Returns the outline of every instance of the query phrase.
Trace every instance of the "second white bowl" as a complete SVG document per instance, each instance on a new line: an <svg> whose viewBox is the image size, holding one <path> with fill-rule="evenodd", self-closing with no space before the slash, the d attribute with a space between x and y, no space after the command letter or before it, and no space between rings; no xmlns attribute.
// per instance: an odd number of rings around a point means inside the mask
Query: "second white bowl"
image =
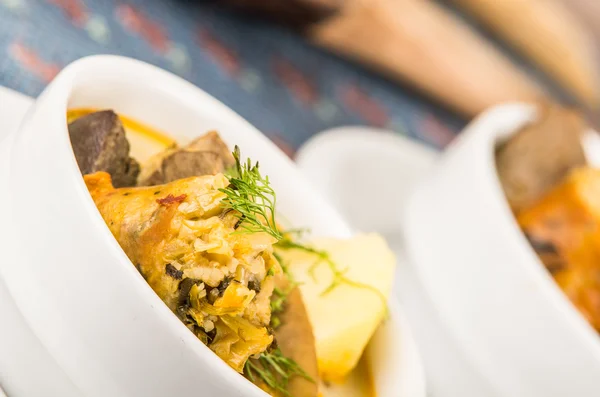
<svg viewBox="0 0 600 397"><path fill-rule="evenodd" d="M498 395L514 397L563 397L567 396L588 397L598 396L600 392L600 338L571 304L538 259L518 226L508 205L496 173L494 156L496 145L535 117L535 108L527 105L513 104L496 107L479 116L459 137L443 155L409 200L404 230L407 252L427 293L452 335L459 343L466 356L489 382Z"/></svg>

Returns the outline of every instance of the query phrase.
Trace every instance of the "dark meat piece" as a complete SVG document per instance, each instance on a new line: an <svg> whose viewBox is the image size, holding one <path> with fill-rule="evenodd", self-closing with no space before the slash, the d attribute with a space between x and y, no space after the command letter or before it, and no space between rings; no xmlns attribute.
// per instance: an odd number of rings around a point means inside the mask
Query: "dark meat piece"
<svg viewBox="0 0 600 397"><path fill-rule="evenodd" d="M137 161L129 156L130 146L121 122L117 114L111 110L104 110L81 117L70 123L68 127L72 147L81 172L84 175L100 171L108 172L111 176L115 187L135 186L140 169Z"/></svg>
<svg viewBox="0 0 600 397"><path fill-rule="evenodd" d="M206 134L198 138L185 147L176 149L169 149L152 158L149 163L144 165L139 181L139 186L150 186L164 184L180 179L193 176L212 175L223 172L228 168L234 166L234 159L229 149L217 133L213 131Z"/></svg>
<svg viewBox="0 0 600 397"><path fill-rule="evenodd" d="M563 180L572 169L587 164L581 142L581 136L586 127L583 117L577 112L556 106L551 106L540 109L539 119L525 127L497 149L496 160L498 174L511 207L517 214L522 210L529 207L539 200L555 186Z"/></svg>

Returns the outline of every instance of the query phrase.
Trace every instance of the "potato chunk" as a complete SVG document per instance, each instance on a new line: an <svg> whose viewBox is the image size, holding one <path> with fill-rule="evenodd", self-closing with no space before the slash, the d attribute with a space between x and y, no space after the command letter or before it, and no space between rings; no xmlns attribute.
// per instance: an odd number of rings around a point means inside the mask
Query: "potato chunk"
<svg viewBox="0 0 600 397"><path fill-rule="evenodd" d="M284 259L294 277L300 284L300 288L315 335L318 366L321 377L327 381L341 381L357 364L369 340L386 314L387 306L386 302L392 287L396 259L383 238L375 234L366 234L345 240L335 239L322 239L310 243L314 248L326 251L339 270L345 270L344 278L366 284L367 288L343 282L328 292L324 293L333 281L333 274L326 261L320 261L316 255L296 249L283 251Z"/></svg>

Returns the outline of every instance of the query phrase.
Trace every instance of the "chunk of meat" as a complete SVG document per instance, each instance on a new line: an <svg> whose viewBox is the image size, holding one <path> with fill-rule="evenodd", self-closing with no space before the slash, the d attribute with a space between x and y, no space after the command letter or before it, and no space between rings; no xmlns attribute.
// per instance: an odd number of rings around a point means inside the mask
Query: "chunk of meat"
<svg viewBox="0 0 600 397"><path fill-rule="evenodd" d="M531 206L565 178L572 169L587 164L581 142L581 136L586 128L584 118L578 112L557 106L541 107L538 120L526 126L505 143L498 147L496 154L496 163L499 177L511 207L517 213L523 209Z"/></svg>
<svg viewBox="0 0 600 397"><path fill-rule="evenodd" d="M288 391L291 396L298 397L316 397L318 394L318 386L316 381L319 379L316 352L315 348L316 344L311 324L299 288L295 287L289 293L287 297L284 311L278 315L282 324L275 329L275 338L284 356L292 359L315 381L312 382L299 376L291 377L288 387ZM287 281L281 279L276 282L280 288L287 289Z"/></svg>
<svg viewBox="0 0 600 397"><path fill-rule="evenodd" d="M217 132L212 131L192 141L189 145L182 148L169 149L152 158L143 168L139 180L139 186L150 186L172 182L176 180L193 176L213 175L224 172L228 168L234 166L234 159L227 146L220 137Z"/></svg>
<svg viewBox="0 0 600 397"><path fill-rule="evenodd" d="M129 154L130 148L123 126L117 114L111 110L102 110L79 118L70 123L68 127L72 148L82 175L90 174L99 171L104 171L110 174L115 187L135 186L140 169L138 164Z"/></svg>

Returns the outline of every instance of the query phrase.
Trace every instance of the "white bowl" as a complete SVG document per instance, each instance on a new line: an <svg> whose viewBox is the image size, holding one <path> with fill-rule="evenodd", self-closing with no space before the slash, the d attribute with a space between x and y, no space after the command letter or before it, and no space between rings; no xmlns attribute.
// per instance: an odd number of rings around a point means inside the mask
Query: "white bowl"
<svg viewBox="0 0 600 397"><path fill-rule="evenodd" d="M432 300L453 338L458 340L463 352L500 396L521 397L541 396L546 397L592 397L600 394L600 338L569 301L540 262L516 223L507 203L495 169L494 152L496 145L535 117L535 107L519 104L510 104L491 109L473 121L445 153L416 189L408 203L404 228L407 251L428 296Z"/></svg>
<svg viewBox="0 0 600 397"><path fill-rule="evenodd" d="M298 150L295 157L298 167L338 210L351 227L357 230L382 233L397 252L402 244L401 228L406 200L415 184L429 168L438 154L433 150L391 131L361 126L345 126L323 131L313 137ZM383 211L373 211L373 208L386 209Z"/></svg>
<svg viewBox="0 0 600 397"><path fill-rule="evenodd" d="M186 141L210 129L217 129L229 145L238 144L244 155L260 161L278 193L279 209L292 225L311 228L315 235L346 237L351 234L345 222L314 191L288 158L257 130L228 108L196 87L164 71L138 61L112 56L97 56L79 60L63 70L41 95L28 113L19 131L5 139L1 182L2 240L6 245L0 271L7 293L15 304L11 320L27 331L15 343L29 354L38 354L64 382L46 379L34 379L24 386L22 371L12 369L17 376L0 379L10 396L40 395L62 388L56 395L123 396L208 395L231 396L265 396L263 392L233 371L194 336L159 299L131 264L104 223L85 187L71 149L66 124L66 109L77 107L111 108L166 131L179 140ZM369 348L378 396L424 397L423 376L410 332L393 302L391 319L375 336ZM21 369L31 366L36 374L44 371L40 363L26 361L14 364Z"/></svg>

